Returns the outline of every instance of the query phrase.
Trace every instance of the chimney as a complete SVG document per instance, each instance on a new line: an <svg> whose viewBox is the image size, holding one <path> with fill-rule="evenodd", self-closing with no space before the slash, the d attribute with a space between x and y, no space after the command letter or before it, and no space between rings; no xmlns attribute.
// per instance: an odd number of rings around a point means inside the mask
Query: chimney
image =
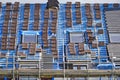
<svg viewBox="0 0 120 80"><path fill-rule="evenodd" d="M58 0L48 0L46 8L48 9L51 8L59 8L59 4Z"/></svg>

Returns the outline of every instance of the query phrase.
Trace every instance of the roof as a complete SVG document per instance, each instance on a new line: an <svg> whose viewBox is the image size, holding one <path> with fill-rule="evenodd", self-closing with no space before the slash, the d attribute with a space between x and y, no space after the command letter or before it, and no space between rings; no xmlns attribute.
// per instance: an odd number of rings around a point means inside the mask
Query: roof
<svg viewBox="0 0 120 80"><path fill-rule="evenodd" d="M119 3L120 1L118 0L59 0L60 3L65 3L69 1L73 3L75 3L77 1L83 3ZM46 3L48 1L46 0L17 0L18 2L23 3L29 3L27 2L32 3ZM4 3L8 2L8 1L8 0L2 0L0 1ZM9 0L9 1L10 2L11 2L13 3L17 1L15 0Z"/></svg>

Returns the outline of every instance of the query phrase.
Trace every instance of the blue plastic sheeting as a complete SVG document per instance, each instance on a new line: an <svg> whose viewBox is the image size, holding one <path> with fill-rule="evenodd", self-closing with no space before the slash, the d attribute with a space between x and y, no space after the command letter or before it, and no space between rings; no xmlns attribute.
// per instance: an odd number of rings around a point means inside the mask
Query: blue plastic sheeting
<svg viewBox="0 0 120 80"><path fill-rule="evenodd" d="M98 43L99 41L103 41L105 42L105 46L99 47L100 51L98 51L98 48L95 49L90 46L90 50L96 53L97 54L95 55L100 57L100 61L97 57L94 61L93 59L93 62L106 62L108 61L107 54L106 44L110 43L109 42L107 31L107 29L105 21L105 17L103 4L100 4L101 15L101 19L99 20L95 18L95 11L93 6L95 5L91 4L91 9L93 17L93 24L96 23L102 23L102 27L96 27L96 29L94 24L92 27L88 27L86 26L87 20L85 13L86 12L84 4L81 4L81 8L80 8L82 16L81 14L81 18L82 22L81 24L77 24L76 21L75 13L76 7L75 9L75 4L72 4L72 9L71 7L72 15L72 28L66 26L66 17L65 13L66 9L66 4L60 4L59 7L58 14L58 18L57 29L56 34L51 33L51 31L49 28L48 33L48 41L51 41L49 40L52 36L56 36L57 40L57 46L59 57L59 59L55 59L55 61L57 64L54 64L54 69L58 69L59 68L58 63L61 62L63 62L63 56L66 50L64 50L66 46L69 42L69 32L80 32L85 33L89 28L93 33L94 31L94 36L97 36L98 38ZM20 41L22 33L23 34L34 34L38 35L38 42L41 46L45 45L43 44L42 35L43 35L42 31L44 20L44 12L46 8L46 4L41 4L40 7L40 17L39 22L40 22L39 26L39 30L38 31L34 31L32 30L34 26L33 24L34 22L34 10L35 6L34 4L30 4L30 15L29 20L28 29L27 31L23 31L22 29L24 21L24 4L20 4L18 15L19 15L18 18L17 24L18 32L16 35L17 35L17 39L16 43L18 44L22 41ZM76 55L74 56L72 56L68 51L67 60L90 60L90 55L79 55L76 51ZM4 19L6 11L6 6L4 3L0 12L0 27L1 31L0 34L0 38L2 35L2 28L4 21ZM0 52L4 53L10 55L10 56L14 56L16 52L16 50L10 50L8 54L8 50L4 50ZM39 57L37 55L39 53L36 53L35 57L31 56L29 56L24 60L34 59L38 59ZM103 29L104 31L104 33L102 34L97 34L97 32L95 32L99 30L99 29ZM5 63L6 61L6 59L4 58L0 58L0 62ZM50 49L48 48L46 48L47 52L51 54L52 53ZM8 63L11 62L15 61L16 60L10 59L8 59ZM108 8L113 8L113 4L109 4ZM28 54L29 50L24 50L25 54L29 55ZM6 66L6 64L2 64L1 63L0 68L1 66L5 68ZM21 47L17 50L22 51L23 51L23 49ZM51 19L52 15L51 13L49 21L53 20ZM13 64L9 65L7 66L11 68ZM100 52L100 54L97 53ZM77 46L76 49L77 51ZM88 43L87 41L86 43Z"/></svg>
<svg viewBox="0 0 120 80"><path fill-rule="evenodd" d="M7 77L4 77L4 80L8 80Z"/></svg>
<svg viewBox="0 0 120 80"><path fill-rule="evenodd" d="M97 67L98 69L103 70L114 69L115 67L115 65L113 64L99 64Z"/></svg>
<svg viewBox="0 0 120 80"><path fill-rule="evenodd" d="M54 77L52 77L52 80L54 80Z"/></svg>

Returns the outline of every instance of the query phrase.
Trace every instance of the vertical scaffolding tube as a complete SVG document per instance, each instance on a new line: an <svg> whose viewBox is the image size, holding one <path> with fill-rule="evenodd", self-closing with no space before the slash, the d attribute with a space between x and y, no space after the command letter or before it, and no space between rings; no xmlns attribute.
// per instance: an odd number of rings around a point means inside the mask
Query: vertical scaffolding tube
<svg viewBox="0 0 120 80"><path fill-rule="evenodd" d="M11 80L15 80L14 69L15 71L15 64L14 60L15 62L15 57L13 53L13 79Z"/></svg>
<svg viewBox="0 0 120 80"><path fill-rule="evenodd" d="M38 65L39 73L39 80L41 80L40 74L40 70L41 66L40 67L41 64L40 59L41 55L40 54L42 53L39 53L39 67Z"/></svg>
<svg viewBox="0 0 120 80"><path fill-rule="evenodd" d="M64 49L64 38L63 40L63 55L64 67L64 80L65 80L65 60Z"/></svg>

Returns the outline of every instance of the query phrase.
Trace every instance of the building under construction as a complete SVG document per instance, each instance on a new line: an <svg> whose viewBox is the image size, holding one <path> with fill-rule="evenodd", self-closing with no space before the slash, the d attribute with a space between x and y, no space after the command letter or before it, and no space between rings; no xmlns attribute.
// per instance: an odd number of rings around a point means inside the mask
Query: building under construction
<svg viewBox="0 0 120 80"><path fill-rule="evenodd" d="M48 3L33 3L25 2L27 3L15 2L7 2L3 3L1 0L0 5L0 80L111 80L115 79L116 80L120 80L120 41L120 3L82 3L78 1L74 3L69 1L65 3L61 3L56 0L48 0Z"/></svg>

